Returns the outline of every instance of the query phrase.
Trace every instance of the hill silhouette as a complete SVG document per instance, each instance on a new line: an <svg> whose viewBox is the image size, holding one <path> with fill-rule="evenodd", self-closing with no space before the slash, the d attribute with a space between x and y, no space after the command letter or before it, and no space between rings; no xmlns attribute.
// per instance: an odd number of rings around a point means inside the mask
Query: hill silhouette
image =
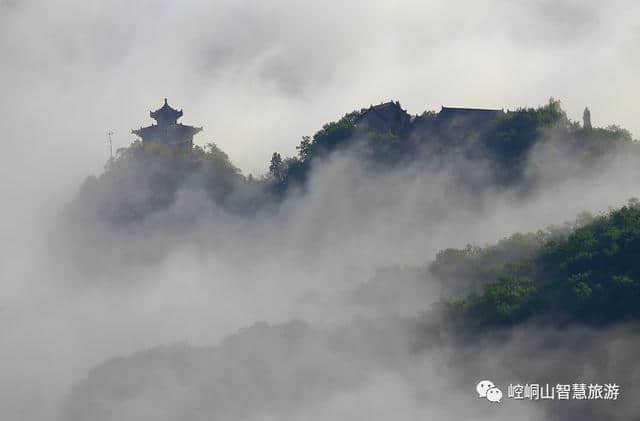
<svg viewBox="0 0 640 421"><path fill-rule="evenodd" d="M547 105L536 108L524 108L513 111L444 108L439 112L426 112L417 116L408 115L397 102L390 102L348 113L338 121L326 124L312 136L304 136L298 147L298 156L284 158L275 151L269 165L269 172L259 177L245 176L233 164L227 155L213 143L178 151L161 144L145 146L139 141L119 150L114 160L107 163L105 172L97 177L89 177L83 185L75 203L83 215L74 212L72 217L93 218L118 224L137 222L174 204L179 190L201 190L214 205L232 213L250 213L281 199L293 188L303 189L314 166L322 165L322 161L335 154L350 154L363 166L374 172L383 172L412 165L433 169L447 166L454 162L484 163L487 167L487 177L480 179L460 168L455 175L458 184L476 191L495 188L528 190L545 174L528 160L531 151L542 145L555 148L567 159L589 166L602 157L622 147L638 150L629 132L616 126L604 128L583 127L578 123L570 121L557 100L551 99Z"/></svg>

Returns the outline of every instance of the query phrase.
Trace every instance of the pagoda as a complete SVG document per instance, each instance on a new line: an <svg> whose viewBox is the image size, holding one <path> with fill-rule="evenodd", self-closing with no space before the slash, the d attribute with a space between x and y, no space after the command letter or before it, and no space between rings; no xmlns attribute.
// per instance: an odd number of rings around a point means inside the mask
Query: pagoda
<svg viewBox="0 0 640 421"><path fill-rule="evenodd" d="M144 146L155 145L166 145L179 151L187 152L192 150L193 142L193 136L203 130L202 127L197 127L184 125L176 121L184 114L182 110L176 110L169 105L165 97L163 106L155 111L150 111L150 117L156 120L156 124L138 129L131 132L141 138Z"/></svg>

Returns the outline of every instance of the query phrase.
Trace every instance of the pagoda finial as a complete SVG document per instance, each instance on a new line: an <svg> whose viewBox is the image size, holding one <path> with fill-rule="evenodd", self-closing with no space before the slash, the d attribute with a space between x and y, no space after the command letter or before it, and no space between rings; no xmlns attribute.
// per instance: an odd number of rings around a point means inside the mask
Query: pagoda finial
<svg viewBox="0 0 640 421"><path fill-rule="evenodd" d="M167 105L168 105L167 98L164 98L164 104Z"/></svg>

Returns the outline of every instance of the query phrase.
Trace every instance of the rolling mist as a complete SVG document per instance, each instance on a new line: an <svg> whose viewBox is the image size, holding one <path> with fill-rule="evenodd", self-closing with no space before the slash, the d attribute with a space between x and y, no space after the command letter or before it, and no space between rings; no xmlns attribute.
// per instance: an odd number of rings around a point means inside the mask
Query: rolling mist
<svg viewBox="0 0 640 421"><path fill-rule="evenodd" d="M631 156L614 154L592 169L572 169L570 157L541 149L533 151L530 162L544 161L545 176L552 180L524 196L509 190L474 193L452 181L460 171L482 177L487 163L457 162L439 171L411 167L373 175L347 152L333 155L314 169L305 192L294 192L277 207L253 216L233 215L205 205L191 185L167 210L130 230L92 233L80 269L72 259L55 260L51 242L32 250L24 264L13 268L7 279L21 279L12 299L4 305L5 372L17 381L4 393L6 409L31 420L61 415L62 419L257 419L313 417L360 419L364 413L371 417L410 419L427 416L456 418L480 413L489 418L540 417L561 412L563 419L586 413L634 413L625 401L567 409L560 403L519 406L509 401L496 410L473 396L476 378L490 376L500 382L612 378L630 389L638 381L633 366L634 327L603 329L539 327L521 328L503 333L460 337L450 333L432 333L443 317L431 309L452 294L443 284L427 280L385 278L381 285L370 282L380 270L391 267L420 267L432 261L439 249L494 242L517 231L532 231L575 218L582 211L598 212L622 204L635 194L639 173ZM105 260L109 263L87 268L85 263ZM547 171L559 167L557 178ZM425 319L412 319L426 312ZM567 369L567 358L575 362Z"/></svg>
<svg viewBox="0 0 640 421"><path fill-rule="evenodd" d="M435 166L418 159L383 171L364 163L357 147L336 151L314 162L304 186L295 187L249 214L211 202L200 179L179 186L168 206L128 226L68 218L69 209L83 212L82 187L86 176L102 174L107 150L105 132L114 129L114 147L127 147L135 137L128 132L146 123L146 113L166 96L185 106L185 121L206 127L198 143L214 140L236 166L260 179L274 150L293 156L300 138L347 111L398 96L414 114L439 107L441 102L503 108L544 103L551 94L560 97L576 121L587 104L594 113L594 125L622 124L636 135L640 129L633 105L637 102L637 6L631 2L533 2L526 6L497 1L456 8L442 2L264 3L252 2L57 2L0 0L3 99L0 231L0 418L14 420L91 421L124 420L290 420L543 419L632 419L640 410L634 400L640 381L634 358L639 347L636 321L605 326L563 325L536 320L494 331L468 332L451 328L441 304L460 292L434 279L427 268L441 249L492 244L516 232L534 232L552 225L573 224L582 212L602 213L640 195L638 153L621 147L586 165L575 150L545 131L522 165L529 185L494 186L491 161L453 155ZM475 384L488 377L505 389L508 383L617 382L622 388L622 399L610 402L519 402L505 399L498 406L476 398ZM143 189L124 189L128 198L145 196ZM238 201L263 191L240 191Z"/></svg>

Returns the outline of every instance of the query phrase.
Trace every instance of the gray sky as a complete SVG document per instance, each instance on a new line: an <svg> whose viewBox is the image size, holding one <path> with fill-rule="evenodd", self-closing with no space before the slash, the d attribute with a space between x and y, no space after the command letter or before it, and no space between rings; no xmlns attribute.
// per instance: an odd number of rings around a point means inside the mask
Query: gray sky
<svg viewBox="0 0 640 421"><path fill-rule="evenodd" d="M215 140L245 172L263 173L273 150L292 155L301 136L315 132L321 125L349 111L388 99L398 99L413 114L444 105L507 108L540 105L551 96L561 99L571 118L579 119L585 105L591 106L594 125L620 124L640 136L640 126L634 105L640 102L640 5L633 1L596 2L564 0L525 2L500 1L462 2L403 0L333 1L313 2L288 0L258 1L62 1L0 0L0 50L3 56L1 109L6 140L21 157L78 169L77 174L99 171L106 157L105 132L114 128L116 146L124 146L133 139L130 129L151 123L147 112L160 106L166 96L172 105L184 109L184 123L204 126L205 131L196 137L199 143Z"/></svg>

